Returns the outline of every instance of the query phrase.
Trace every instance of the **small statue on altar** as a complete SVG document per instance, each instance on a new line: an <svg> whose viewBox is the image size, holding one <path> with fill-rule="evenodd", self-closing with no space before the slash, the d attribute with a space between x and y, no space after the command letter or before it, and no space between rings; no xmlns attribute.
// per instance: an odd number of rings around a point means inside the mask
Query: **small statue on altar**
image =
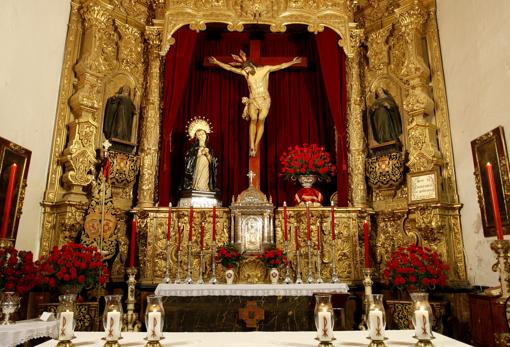
<svg viewBox="0 0 510 347"><path fill-rule="evenodd" d="M216 176L218 164L218 160L215 156L213 151L208 142L208 134L212 132L211 127L207 120L200 118L194 118L188 126L188 134L190 139L194 141L185 155L185 168L181 190L186 191L217 192Z"/></svg>
<svg viewBox="0 0 510 347"><path fill-rule="evenodd" d="M376 99L369 109L369 116L374 140L380 144L390 141L399 141L399 138L402 133L402 123L398 105L394 99L386 90L379 86L375 91Z"/></svg>
<svg viewBox="0 0 510 347"><path fill-rule="evenodd" d="M280 70L301 62L301 58L296 57L291 61L276 65L256 66L252 61L248 59L245 53L241 50L239 55L231 54L235 61L228 64L219 61L214 57L209 57L209 63L217 65L224 69L244 76L247 81L249 92L249 97L243 97L242 102L245 106L242 116L245 119L250 121L249 134L249 142L250 150L249 154L252 158L256 156L257 150L264 131L264 123L270 109L271 99L268 90L269 72ZM239 68L233 67L238 65Z"/></svg>

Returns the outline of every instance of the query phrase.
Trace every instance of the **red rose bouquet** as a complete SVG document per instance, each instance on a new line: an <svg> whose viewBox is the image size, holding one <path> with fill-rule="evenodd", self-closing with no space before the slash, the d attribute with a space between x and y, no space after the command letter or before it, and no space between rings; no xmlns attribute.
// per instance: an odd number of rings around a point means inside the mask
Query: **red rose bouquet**
<svg viewBox="0 0 510 347"><path fill-rule="evenodd" d="M15 292L22 295L30 291L35 286L41 283L41 277L38 270L38 264L33 261L33 254L29 251L19 251L11 247L12 248L0 249L0 292Z"/></svg>
<svg viewBox="0 0 510 347"><path fill-rule="evenodd" d="M297 145L293 147L289 147L287 151L280 156L281 170L281 174L287 179L295 179L296 176L303 175L316 175L323 179L327 180L335 174L336 168L331 162L331 159L329 153L325 152L323 147L319 147L315 144L303 144L302 148Z"/></svg>
<svg viewBox="0 0 510 347"><path fill-rule="evenodd" d="M262 254L258 255L258 260L259 258L266 268L277 268L283 265L287 265L288 261L285 252L273 245L265 250Z"/></svg>
<svg viewBox="0 0 510 347"><path fill-rule="evenodd" d="M421 247L413 244L406 247L401 247L392 254L390 260L386 263L386 267L383 272L383 277L386 282L396 288L414 291L422 291L429 288L433 288L437 285L444 286L448 277L449 266L444 264L437 253L428 247Z"/></svg>
<svg viewBox="0 0 510 347"><path fill-rule="evenodd" d="M216 260L222 264L225 268L230 269L238 266L239 264L244 258L243 254L239 252L238 248L232 243L227 243L217 249L216 256Z"/></svg>
<svg viewBox="0 0 510 347"><path fill-rule="evenodd" d="M74 286L78 288L83 287L92 288L96 283L105 284L108 274L108 270L102 259L100 252L94 247L86 247L81 244L76 244L71 242L64 245L60 248L54 247L48 257L41 265L41 272L45 275L43 283L51 288L63 286Z"/></svg>

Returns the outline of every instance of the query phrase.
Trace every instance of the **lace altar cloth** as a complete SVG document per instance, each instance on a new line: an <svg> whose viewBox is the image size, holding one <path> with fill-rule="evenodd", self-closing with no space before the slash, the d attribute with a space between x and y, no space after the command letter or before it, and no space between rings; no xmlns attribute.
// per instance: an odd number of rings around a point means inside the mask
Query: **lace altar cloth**
<svg viewBox="0 0 510 347"><path fill-rule="evenodd" d="M234 284L230 285L226 284L159 284L155 290L155 294L163 296L311 296L315 293L347 293L349 289L346 283L323 283L321 284Z"/></svg>
<svg viewBox="0 0 510 347"><path fill-rule="evenodd" d="M57 322L56 320L44 322L39 319L32 319L30 320L26 320L18 321L14 324L6 325L0 325L0 345L4 347L13 347L33 339L44 337L55 337L57 330Z"/></svg>

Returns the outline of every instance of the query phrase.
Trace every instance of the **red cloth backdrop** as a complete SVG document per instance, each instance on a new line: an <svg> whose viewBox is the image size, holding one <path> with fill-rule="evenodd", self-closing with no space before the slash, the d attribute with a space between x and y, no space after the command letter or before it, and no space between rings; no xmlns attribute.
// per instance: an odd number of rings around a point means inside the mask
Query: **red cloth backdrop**
<svg viewBox="0 0 510 347"><path fill-rule="evenodd" d="M346 118L345 56L338 45L338 36L328 29L317 35L302 31L295 33L244 32L240 33L229 32L225 29L211 29L197 34L186 28L181 28L175 35L176 41L167 54L165 69L161 162L159 176L159 206L166 206L170 200L175 204L179 198L179 187L182 175L184 154L189 145L185 130L187 121L195 116L207 116L213 124L213 132L208 140L219 159L218 182L224 205L229 205L233 195L237 195L248 187L248 122L241 118L243 107L241 97L249 95L245 77L217 68L204 67L203 60L209 56L224 57L243 49L249 56L249 40L255 37L262 40L261 56L288 56L290 61L294 56L308 57L308 68L282 70L271 73L269 80L269 90L272 101L261 145L261 190L273 197L273 202L280 205L286 200L290 206L298 185L284 180L279 174L280 169L279 156L290 146L306 143L317 143L336 157L340 175L330 183L321 183L319 188L327 200L338 188L340 206L347 206L348 182L345 138ZM335 126L337 130L339 148L335 156ZM223 60L228 63L233 59Z"/></svg>

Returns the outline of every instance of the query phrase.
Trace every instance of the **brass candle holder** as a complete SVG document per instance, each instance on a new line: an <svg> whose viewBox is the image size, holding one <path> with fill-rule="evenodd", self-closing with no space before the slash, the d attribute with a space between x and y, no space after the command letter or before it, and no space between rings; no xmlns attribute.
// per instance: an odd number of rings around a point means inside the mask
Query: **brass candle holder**
<svg viewBox="0 0 510 347"><path fill-rule="evenodd" d="M503 304L510 294L510 266L509 262L510 244L510 240L496 240L490 243L492 250L496 253L497 259L496 263L492 266L492 270L495 272L499 271L499 280L501 284L501 297L496 301Z"/></svg>
<svg viewBox="0 0 510 347"><path fill-rule="evenodd" d="M374 271L374 268L363 268L363 283L365 291L365 295L363 299L363 312L362 319L359 325L359 330L367 330L367 321L368 309L371 302L370 302L372 295L372 288L373 282L371 277Z"/></svg>
<svg viewBox="0 0 510 347"><path fill-rule="evenodd" d="M134 332L140 331L141 325L137 312L135 312L135 306L136 302L135 295L136 278L137 270L135 267L129 267L126 271L128 278L127 283L128 287L126 303L126 313L123 314L123 331Z"/></svg>

